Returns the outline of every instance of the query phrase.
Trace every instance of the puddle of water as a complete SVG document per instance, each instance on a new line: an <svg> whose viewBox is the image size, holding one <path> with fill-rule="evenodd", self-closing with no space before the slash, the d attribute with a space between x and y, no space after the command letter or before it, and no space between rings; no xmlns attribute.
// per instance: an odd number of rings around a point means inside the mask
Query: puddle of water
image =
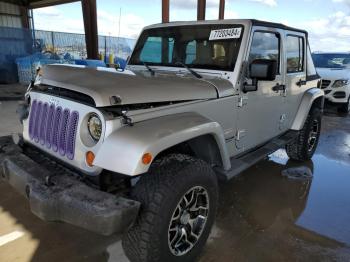
<svg viewBox="0 0 350 262"><path fill-rule="evenodd" d="M314 155L313 161L318 164L315 165L314 176L308 198L306 207L304 211L297 221L296 224L303 227L328 237L350 245L350 211L350 192L349 188L350 182L350 165L331 160L322 155Z"/></svg>
<svg viewBox="0 0 350 262"><path fill-rule="evenodd" d="M228 183L221 184L220 202L216 223L201 261L225 261L229 259L237 261L253 261L260 260L263 255L270 262L272 257L278 256L283 260L288 259L292 260L317 261L321 259L337 260L343 258L350 262L350 229L349 225L350 221L350 164L330 159L319 153L314 156L312 161L304 162L297 162L289 160L284 150L279 150L266 160L259 163Z"/></svg>

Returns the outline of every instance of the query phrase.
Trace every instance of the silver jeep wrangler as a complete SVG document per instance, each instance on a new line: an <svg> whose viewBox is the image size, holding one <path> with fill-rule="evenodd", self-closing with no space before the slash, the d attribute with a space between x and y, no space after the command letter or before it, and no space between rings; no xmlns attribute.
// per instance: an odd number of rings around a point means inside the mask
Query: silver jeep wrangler
<svg viewBox="0 0 350 262"><path fill-rule="evenodd" d="M319 139L324 96L310 53L307 32L283 25L253 20L219 20L221 21L181 22L152 25L143 30L136 44L125 71L69 65L48 65L40 71L28 90L25 101L18 111L23 125L23 134L0 140L0 167L2 178L28 198L32 212L45 221L63 221L106 235L124 232L123 245L126 254L131 261L194 261L203 249L215 219L218 200L218 180L229 180L283 146L290 158L302 161L310 159L314 153Z"/></svg>

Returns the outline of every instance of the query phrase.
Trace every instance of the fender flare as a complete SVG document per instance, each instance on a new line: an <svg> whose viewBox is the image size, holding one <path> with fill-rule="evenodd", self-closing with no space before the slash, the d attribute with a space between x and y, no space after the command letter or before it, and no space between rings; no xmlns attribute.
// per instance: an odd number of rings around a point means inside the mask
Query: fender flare
<svg viewBox="0 0 350 262"><path fill-rule="evenodd" d="M136 176L147 172L150 166L142 164L142 156L146 153L151 153L154 160L157 155L163 151L171 147L194 138L204 135L212 135L216 142L220 152L223 168L227 170L231 167L224 136L222 128L218 123L208 119L196 113L185 113L170 115L152 119L136 123L132 126L125 126L111 133L104 141L101 147L97 153L93 164L104 169L130 176Z"/></svg>
<svg viewBox="0 0 350 262"><path fill-rule="evenodd" d="M294 130L301 130L303 127L307 117L311 108L315 102L317 100L321 98L320 108L323 109L324 99L324 91L318 88L311 88L305 92L294 120L291 129Z"/></svg>

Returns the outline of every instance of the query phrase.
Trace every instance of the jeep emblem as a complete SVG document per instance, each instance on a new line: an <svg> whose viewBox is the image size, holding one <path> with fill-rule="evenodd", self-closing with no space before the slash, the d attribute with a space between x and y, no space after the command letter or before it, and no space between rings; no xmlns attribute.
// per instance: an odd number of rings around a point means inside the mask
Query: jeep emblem
<svg viewBox="0 0 350 262"><path fill-rule="evenodd" d="M49 102L50 105L54 105L56 108L59 104L59 100L53 97L50 97Z"/></svg>

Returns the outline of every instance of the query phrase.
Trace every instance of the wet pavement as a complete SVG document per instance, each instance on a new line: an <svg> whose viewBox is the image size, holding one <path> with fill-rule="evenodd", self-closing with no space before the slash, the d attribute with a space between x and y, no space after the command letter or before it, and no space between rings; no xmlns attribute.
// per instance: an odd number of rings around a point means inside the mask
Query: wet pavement
<svg viewBox="0 0 350 262"><path fill-rule="evenodd" d="M18 84L0 84L0 101L17 101L23 99L25 93L27 89L27 86L25 85L20 84L16 83Z"/></svg>
<svg viewBox="0 0 350 262"><path fill-rule="evenodd" d="M340 115L331 110L325 114L319 147L311 162L301 163L290 161L283 150L278 151L265 160L254 166L232 181L220 185L220 202L217 218L212 233L200 259L201 262L228 261L350 261L350 116ZM15 192L7 185L0 181L0 261L115 261L122 262L127 261L121 249L119 236L103 237L69 225L57 223L44 223L31 214L24 198ZM6 243L1 242L2 237L14 232L22 232L16 239ZM1 108L0 117L4 120L4 112L7 119L13 119ZM4 135L10 131L8 124L5 131L1 125L0 135ZM6 102L4 108L13 110L13 102ZM14 123L11 128L19 129Z"/></svg>
<svg viewBox="0 0 350 262"><path fill-rule="evenodd" d="M0 124L0 136L5 136L13 133L17 133L21 132L21 127L18 120L16 113L15 113L19 102L13 101L12 102L6 101L0 101L0 116L2 120Z"/></svg>

